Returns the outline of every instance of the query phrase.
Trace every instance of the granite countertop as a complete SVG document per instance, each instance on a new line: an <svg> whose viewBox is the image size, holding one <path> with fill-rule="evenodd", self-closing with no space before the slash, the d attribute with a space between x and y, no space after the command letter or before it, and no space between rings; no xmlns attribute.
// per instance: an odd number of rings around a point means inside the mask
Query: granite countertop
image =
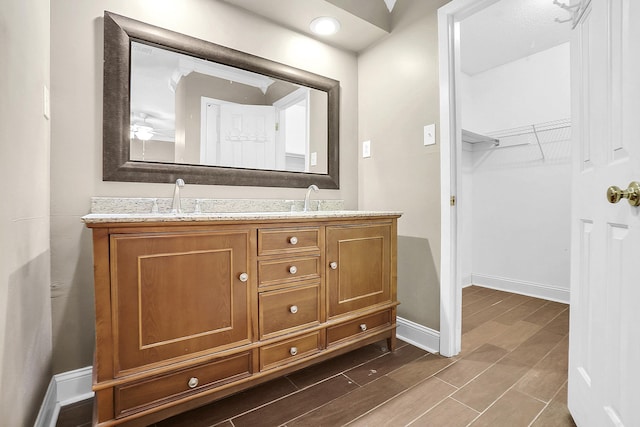
<svg viewBox="0 0 640 427"><path fill-rule="evenodd" d="M312 210L303 213L300 201L289 200L241 199L183 199L181 204L186 213L176 214L170 212L171 199L151 198L118 198L96 197L91 200L91 213L81 218L87 224L114 223L182 222L222 221L243 220L265 220L280 219L285 220L308 219L355 218L367 217L400 216L403 212L395 211L375 211L343 210L343 200L314 200L311 206Z"/></svg>
<svg viewBox="0 0 640 427"><path fill-rule="evenodd" d="M158 213L138 214L129 214L125 213L117 214L89 214L81 218L86 224L102 223L123 223L164 222L187 222L210 221L241 220L260 220L283 219L310 219L351 218L381 216L399 216L403 213L395 211L362 211L344 210L342 211L319 211L297 212L235 212L225 213L221 212L211 213L206 213L162 214Z"/></svg>

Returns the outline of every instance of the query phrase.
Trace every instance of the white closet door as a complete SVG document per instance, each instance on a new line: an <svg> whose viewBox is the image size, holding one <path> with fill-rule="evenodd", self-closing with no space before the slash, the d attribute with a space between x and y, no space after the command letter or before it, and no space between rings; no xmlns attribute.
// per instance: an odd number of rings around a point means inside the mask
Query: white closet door
<svg viewBox="0 0 640 427"><path fill-rule="evenodd" d="M572 70L574 130L574 149L572 236L572 264L569 381L569 408L577 424L582 427L625 426L640 426L640 396L638 389L640 372L640 207L633 207L625 200L610 205L605 196L608 187L614 185L624 188L632 181L640 181L640 137L638 133L640 110L640 3L636 0L592 0L581 17L572 41Z"/></svg>

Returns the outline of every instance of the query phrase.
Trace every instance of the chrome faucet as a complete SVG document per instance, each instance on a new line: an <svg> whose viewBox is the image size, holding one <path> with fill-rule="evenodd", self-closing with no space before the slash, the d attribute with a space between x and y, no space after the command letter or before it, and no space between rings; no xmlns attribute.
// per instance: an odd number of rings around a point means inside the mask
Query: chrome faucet
<svg viewBox="0 0 640 427"><path fill-rule="evenodd" d="M311 191L318 192L319 188L314 184L313 184L308 187L305 197L304 202L304 206L303 211L306 212L310 210L310 197Z"/></svg>
<svg viewBox="0 0 640 427"><path fill-rule="evenodd" d="M177 179L175 184L172 207L171 214L179 214L183 213L181 206L180 189L186 185L183 179Z"/></svg>

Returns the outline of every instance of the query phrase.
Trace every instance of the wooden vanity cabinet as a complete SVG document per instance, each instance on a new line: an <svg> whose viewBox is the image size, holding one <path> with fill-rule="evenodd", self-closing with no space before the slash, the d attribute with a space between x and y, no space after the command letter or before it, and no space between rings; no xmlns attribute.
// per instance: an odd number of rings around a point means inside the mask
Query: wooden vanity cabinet
<svg viewBox="0 0 640 427"><path fill-rule="evenodd" d="M114 377L119 377L145 366L155 366L200 352L223 349L250 343L250 325L248 277L249 267L248 247L249 229L244 231L116 234L110 236L112 307L114 330Z"/></svg>
<svg viewBox="0 0 640 427"><path fill-rule="evenodd" d="M94 367L95 425L147 425L293 371L385 338L391 350L395 347L396 283L396 214L352 218L297 218L290 220L225 220L177 222L87 222L94 235L96 326L96 350Z"/></svg>

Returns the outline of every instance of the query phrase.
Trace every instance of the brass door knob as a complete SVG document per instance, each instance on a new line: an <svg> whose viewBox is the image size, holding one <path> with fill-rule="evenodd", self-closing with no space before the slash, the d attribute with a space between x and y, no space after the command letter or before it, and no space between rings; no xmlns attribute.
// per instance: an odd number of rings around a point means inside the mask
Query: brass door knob
<svg viewBox="0 0 640 427"><path fill-rule="evenodd" d="M629 184L628 189L622 190L616 186L612 186L608 188L607 193L607 199L610 203L614 204L620 201L621 199L626 198L631 206L640 206L640 183L634 181Z"/></svg>

